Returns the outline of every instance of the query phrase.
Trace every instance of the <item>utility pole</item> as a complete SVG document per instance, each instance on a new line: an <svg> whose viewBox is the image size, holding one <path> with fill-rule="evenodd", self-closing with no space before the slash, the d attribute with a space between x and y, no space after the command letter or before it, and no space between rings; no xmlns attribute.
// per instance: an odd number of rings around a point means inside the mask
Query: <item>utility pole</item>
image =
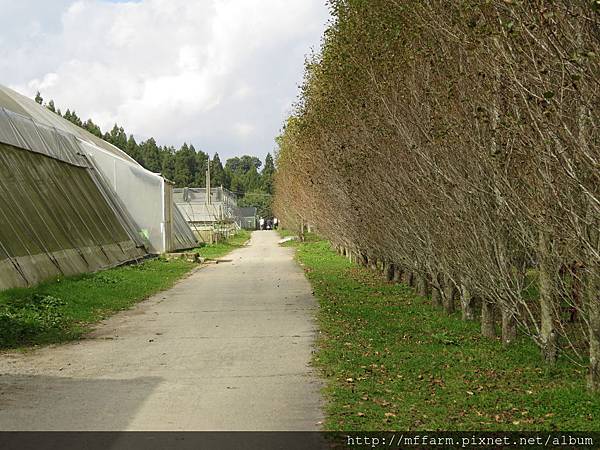
<svg viewBox="0 0 600 450"><path fill-rule="evenodd" d="M208 206L212 203L211 192L211 183L210 162L210 157L211 156L207 155L207 160L206 181L207 202Z"/></svg>

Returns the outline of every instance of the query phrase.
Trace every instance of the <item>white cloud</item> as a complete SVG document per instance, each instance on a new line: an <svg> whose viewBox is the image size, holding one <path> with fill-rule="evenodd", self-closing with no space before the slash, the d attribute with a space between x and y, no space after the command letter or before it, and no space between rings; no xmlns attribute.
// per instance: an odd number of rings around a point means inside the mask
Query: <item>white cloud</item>
<svg viewBox="0 0 600 450"><path fill-rule="evenodd" d="M46 99L53 98L62 109L71 108L84 118L91 117L105 129L117 122L136 135L143 137L153 136L161 143L179 145L185 140L206 151L217 152L226 157L247 152L263 156L273 148L273 141L297 92L297 85L301 80L305 53L319 44L328 16L323 0L145 0L138 2L115 2L96 0L20 0L0 0L0 75L0 81L31 97L38 88Z"/></svg>
<svg viewBox="0 0 600 450"><path fill-rule="evenodd" d="M233 128L236 134L241 137L245 138L252 134L255 129L255 126L251 124L247 123L236 123Z"/></svg>

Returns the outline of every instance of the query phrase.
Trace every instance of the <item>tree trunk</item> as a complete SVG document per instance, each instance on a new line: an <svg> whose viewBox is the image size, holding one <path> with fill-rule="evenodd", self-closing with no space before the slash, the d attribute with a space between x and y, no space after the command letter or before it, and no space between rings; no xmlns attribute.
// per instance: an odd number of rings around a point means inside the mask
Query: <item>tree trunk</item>
<svg viewBox="0 0 600 450"><path fill-rule="evenodd" d="M559 346L558 348L557 311L558 306L556 296L557 287L556 280L558 269L553 262L551 237L548 231L540 231L538 252L539 256L539 298L541 310L541 316L540 341L543 356L545 361L553 366L557 361Z"/></svg>
<svg viewBox="0 0 600 450"><path fill-rule="evenodd" d="M402 278L403 283L408 286L412 286L413 284L413 274L411 271L407 270L406 269L403 273Z"/></svg>
<svg viewBox="0 0 600 450"><path fill-rule="evenodd" d="M365 267L369 266L368 265L368 258L366 254L362 253L360 253L360 257L359 260L361 265Z"/></svg>
<svg viewBox="0 0 600 450"><path fill-rule="evenodd" d="M369 264L371 269L373 270L377 270L377 258L373 257L369 257Z"/></svg>
<svg viewBox="0 0 600 450"><path fill-rule="evenodd" d="M473 298L470 292L466 286L463 283L461 286L461 294L460 298L461 300L461 304L462 320L466 321L474 319L473 304Z"/></svg>
<svg viewBox="0 0 600 450"><path fill-rule="evenodd" d="M393 281L395 269L394 264L387 262L386 262L384 266L385 270L384 269L385 277L386 281L390 282Z"/></svg>
<svg viewBox="0 0 600 450"><path fill-rule="evenodd" d="M441 290L440 275L436 273L432 275L431 290L432 306L442 308L443 306L442 296L443 297Z"/></svg>
<svg viewBox="0 0 600 450"><path fill-rule="evenodd" d="M305 240L305 225L304 220L305 219L301 218L300 225L300 238L301 242L304 242Z"/></svg>
<svg viewBox="0 0 600 450"><path fill-rule="evenodd" d="M481 331L483 336L489 338L496 338L495 317L495 311L494 304L488 300L482 298L481 321Z"/></svg>
<svg viewBox="0 0 600 450"><path fill-rule="evenodd" d="M397 283L401 282L402 276L402 271L398 265L396 264L394 264L394 268L393 281Z"/></svg>
<svg viewBox="0 0 600 450"><path fill-rule="evenodd" d="M423 297L427 297L429 293L429 285L426 274L419 273L417 276L417 283L418 295L422 296Z"/></svg>
<svg viewBox="0 0 600 450"><path fill-rule="evenodd" d="M600 392L600 264L597 260L595 255L591 253L585 262L585 269L587 272L585 291L586 306L589 332L589 346L590 358L588 378L588 388L595 392ZM600 245L600 233L597 221L592 220L589 235L590 244L597 249Z"/></svg>
<svg viewBox="0 0 600 450"><path fill-rule="evenodd" d="M417 283L416 275L415 273L411 271L410 273L409 280L409 286L414 288L415 286L416 288L416 281Z"/></svg>
<svg viewBox="0 0 600 450"><path fill-rule="evenodd" d="M516 315L514 311L512 306L505 305L501 305L502 313L502 341L504 345L510 345L515 341L516 337Z"/></svg>
<svg viewBox="0 0 600 450"><path fill-rule="evenodd" d="M445 312L449 315L455 313L455 301L456 289L454 284L450 277L446 276L444 278L443 299L443 303Z"/></svg>
<svg viewBox="0 0 600 450"><path fill-rule="evenodd" d="M594 265L595 270L590 269L587 282L586 291L586 303L589 328L589 344L590 360L588 378L588 385L589 389L596 392L600 392L600 266Z"/></svg>

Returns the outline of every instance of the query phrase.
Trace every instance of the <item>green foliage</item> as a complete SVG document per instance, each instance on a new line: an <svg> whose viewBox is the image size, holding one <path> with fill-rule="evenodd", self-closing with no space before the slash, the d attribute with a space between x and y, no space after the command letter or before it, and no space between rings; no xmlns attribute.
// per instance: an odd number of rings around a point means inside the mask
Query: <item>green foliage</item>
<svg viewBox="0 0 600 450"><path fill-rule="evenodd" d="M197 162L194 150L184 143L180 150L175 155L175 168L174 181L177 186L193 186L195 174L197 169Z"/></svg>
<svg viewBox="0 0 600 450"><path fill-rule="evenodd" d="M39 91L37 91L36 95L34 100L39 104L42 105L43 103L43 99Z"/></svg>
<svg viewBox="0 0 600 450"><path fill-rule="evenodd" d="M162 156L157 145L155 140L153 138L149 138L149 139L143 142L139 146L139 151L142 159L144 163L145 168L155 173L161 172L162 166Z"/></svg>
<svg viewBox="0 0 600 450"><path fill-rule="evenodd" d="M129 308L136 303L159 291L171 287L175 281L194 267L193 263L181 260L167 261L159 259L153 259L141 263L109 269L101 272L51 280L32 288L6 290L0 293L0 348L17 347L25 345L40 344L76 339L88 330L90 325L117 311Z"/></svg>
<svg viewBox="0 0 600 450"><path fill-rule="evenodd" d="M60 333L70 325L63 312L64 301L53 296L34 293L23 297L16 297L5 303L0 305L0 348L9 347L33 340L36 336Z"/></svg>
<svg viewBox="0 0 600 450"><path fill-rule="evenodd" d="M104 139L108 142L112 144L122 150L125 151L128 145L128 141L127 136L123 128L119 126L115 123L110 133L105 134Z"/></svg>
<svg viewBox="0 0 600 450"><path fill-rule="evenodd" d="M237 173L246 174L253 166L257 171L261 166L262 164L259 158L252 156L248 155L244 155L240 157L236 157L228 159L225 166L225 170L229 171L231 173Z"/></svg>
<svg viewBox="0 0 600 450"><path fill-rule="evenodd" d="M244 197L240 198L238 201L238 206L243 207L257 207L257 214L259 217L268 218L273 217L272 206L272 199L271 195L267 194L262 190L253 190L253 191L246 193Z"/></svg>
<svg viewBox="0 0 600 450"><path fill-rule="evenodd" d="M74 110L72 113L68 108L63 117L63 118L80 127L83 128L83 123Z"/></svg>
<svg viewBox="0 0 600 450"><path fill-rule="evenodd" d="M83 128L85 129L92 134L102 139L102 132L99 126L94 123L91 119L89 119L83 124Z"/></svg>
<svg viewBox="0 0 600 450"><path fill-rule="evenodd" d="M127 144L124 151L130 156L141 164L142 164L143 159L141 154L140 149L133 135L130 135L127 141Z"/></svg>
<svg viewBox="0 0 600 450"><path fill-rule="evenodd" d="M211 161L211 182L212 186L216 187L223 186L229 189L230 181L220 160L218 153L215 154Z"/></svg>
<svg viewBox="0 0 600 450"><path fill-rule="evenodd" d="M165 149L162 153L162 168L161 172L163 176L169 180L173 181L175 177L175 149L171 147Z"/></svg>
<svg viewBox="0 0 600 450"><path fill-rule="evenodd" d="M273 186L275 171L275 167L273 158L269 152L265 159L265 164L261 174L261 186L263 191L269 194L273 194Z"/></svg>
<svg viewBox="0 0 600 450"><path fill-rule="evenodd" d="M206 187L206 173L208 166L207 162L209 155L202 151L195 151L196 155L196 165L194 181L194 186L199 187ZM212 178L212 173L211 176L211 186L216 186ZM195 148L192 146L190 147L193 149Z"/></svg>
<svg viewBox="0 0 600 450"><path fill-rule="evenodd" d="M326 430L510 430L569 430L594 431L600 427L600 397L587 392L581 382L582 367L565 360L551 370L540 361L537 348L527 339L520 340L512 347L504 348L499 341L481 338L478 323L461 321L456 315L447 316L430 305L429 299L417 296L407 286L385 282L380 274L357 266L330 250L330 244L320 240L303 244L293 240L299 262L303 265L320 305L318 318L321 335L314 361L326 379L327 416L324 426Z"/></svg>

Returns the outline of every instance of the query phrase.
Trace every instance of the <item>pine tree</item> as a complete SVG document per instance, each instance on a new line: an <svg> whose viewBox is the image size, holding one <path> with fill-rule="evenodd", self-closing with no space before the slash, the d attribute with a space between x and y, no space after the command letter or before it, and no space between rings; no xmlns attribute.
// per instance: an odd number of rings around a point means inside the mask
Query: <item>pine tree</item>
<svg viewBox="0 0 600 450"><path fill-rule="evenodd" d="M177 187L183 187L192 186L197 168L197 164L195 152L185 142L180 150L175 155L175 170L174 181Z"/></svg>
<svg viewBox="0 0 600 450"><path fill-rule="evenodd" d="M273 159L270 153L268 153L265 159L265 164L263 170L261 174L261 183L263 191L269 194L273 194L273 179L275 172L275 168Z"/></svg>
<svg viewBox="0 0 600 450"><path fill-rule="evenodd" d="M202 151L196 152L196 162L197 160L196 168L196 172L194 178L196 186L201 187L205 187L206 183L206 174L207 166L208 154ZM211 175L211 185L214 186L214 182L212 180L212 173ZM192 145L191 147L193 150L194 148Z"/></svg>
<svg viewBox="0 0 600 450"><path fill-rule="evenodd" d="M55 113L56 113L56 111L55 104L53 100L50 100L46 106L49 110Z"/></svg>
<svg viewBox="0 0 600 450"><path fill-rule="evenodd" d="M36 103L40 104L41 106L43 103L43 99L39 91L37 91L35 98Z"/></svg>
<svg viewBox="0 0 600 450"><path fill-rule="evenodd" d="M141 144L140 145L140 151L142 158L144 162L144 167L149 170L156 173L160 172L162 169L162 159L158 147L154 138L150 138Z"/></svg>
<svg viewBox="0 0 600 450"><path fill-rule="evenodd" d="M143 161L139 147L133 135L130 135L127 141L127 143L124 151L135 160L139 163L143 165L142 163Z"/></svg>
<svg viewBox="0 0 600 450"><path fill-rule="evenodd" d="M258 190L261 186L261 178L255 166L252 166L246 174L244 174L242 178L244 186L244 192L248 192Z"/></svg>
<svg viewBox="0 0 600 450"><path fill-rule="evenodd" d="M69 119L66 120L68 120L74 124L78 126L83 128L83 123L81 119L77 115L75 110L73 110L70 114Z"/></svg>
<svg viewBox="0 0 600 450"><path fill-rule="evenodd" d="M92 134L100 138L104 137L103 136L100 127L94 123L91 119L89 119L83 124L83 128L85 129Z"/></svg>
<svg viewBox="0 0 600 450"><path fill-rule="evenodd" d="M120 149L125 150L127 146L127 136L123 128L124 127L120 127L115 123L108 137L106 140Z"/></svg>
<svg viewBox="0 0 600 450"><path fill-rule="evenodd" d="M162 155L162 176L169 180L174 181L175 177L175 149L172 147L168 147L163 150Z"/></svg>
<svg viewBox="0 0 600 450"><path fill-rule="evenodd" d="M227 175L220 160L218 153L216 153L211 161L211 177L212 185L217 187L218 186L223 186L229 189L230 185L228 180Z"/></svg>
<svg viewBox="0 0 600 450"><path fill-rule="evenodd" d="M241 197L245 194L245 186L243 178L242 179L243 175L236 173L231 176L230 190L234 193Z"/></svg>

